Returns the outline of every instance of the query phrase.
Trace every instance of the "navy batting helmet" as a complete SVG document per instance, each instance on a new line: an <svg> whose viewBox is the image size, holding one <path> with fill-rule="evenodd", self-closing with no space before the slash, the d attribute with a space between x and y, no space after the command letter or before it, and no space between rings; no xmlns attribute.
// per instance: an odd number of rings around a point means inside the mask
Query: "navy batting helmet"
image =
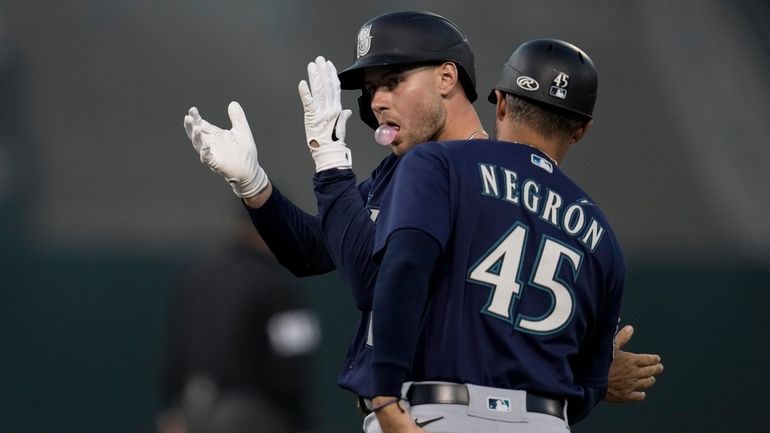
<svg viewBox="0 0 770 433"><path fill-rule="evenodd" d="M517 48L503 67L501 77L494 89L515 95L555 109L591 119L597 95L598 81L597 71L591 59L577 47L564 41L553 39L536 39L524 43ZM496 103L496 97L493 89L488 98L490 102Z"/></svg>
<svg viewBox="0 0 770 433"><path fill-rule="evenodd" d="M363 70L370 67L442 61L450 61L457 64L460 82L469 100L473 102L477 98L474 62L474 57L467 38L453 22L439 15L422 11L405 11L384 14L367 21L360 29L357 37L355 61L352 65L338 74L343 89L362 89L363 93L359 100L360 116L365 123L373 128L378 128L378 123L371 109L371 97L364 89Z"/></svg>

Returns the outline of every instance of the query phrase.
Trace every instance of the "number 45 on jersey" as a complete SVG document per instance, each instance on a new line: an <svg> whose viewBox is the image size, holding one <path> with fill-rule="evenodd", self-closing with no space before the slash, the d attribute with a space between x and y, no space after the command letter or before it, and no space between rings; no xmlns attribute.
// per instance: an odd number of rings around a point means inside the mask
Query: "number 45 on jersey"
<svg viewBox="0 0 770 433"><path fill-rule="evenodd" d="M539 250L535 258L524 258L525 248L529 229L521 223L517 223L471 267L467 280L491 287L488 303L481 312L513 324L516 329L524 332L545 335L556 333L563 329L571 321L574 310L573 285L557 277L560 269L564 264L571 267L574 282L578 277L583 258L582 252L566 245L547 235L541 237ZM550 306L538 317L530 317L518 313L516 304L520 297L525 296L521 278L522 271L532 269L529 284L525 287L543 290L549 293L552 299Z"/></svg>

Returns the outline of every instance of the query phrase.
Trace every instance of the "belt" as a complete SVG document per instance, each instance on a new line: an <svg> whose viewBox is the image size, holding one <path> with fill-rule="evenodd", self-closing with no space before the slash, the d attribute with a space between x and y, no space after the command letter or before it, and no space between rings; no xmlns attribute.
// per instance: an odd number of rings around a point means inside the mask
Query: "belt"
<svg viewBox="0 0 770 433"><path fill-rule="evenodd" d="M411 406L426 404L454 404L469 405L469 395L467 387L461 384L424 384L416 383L411 385L407 393L407 399ZM526 392L526 401L527 411L551 415L564 420L564 402L559 400L547 398Z"/></svg>

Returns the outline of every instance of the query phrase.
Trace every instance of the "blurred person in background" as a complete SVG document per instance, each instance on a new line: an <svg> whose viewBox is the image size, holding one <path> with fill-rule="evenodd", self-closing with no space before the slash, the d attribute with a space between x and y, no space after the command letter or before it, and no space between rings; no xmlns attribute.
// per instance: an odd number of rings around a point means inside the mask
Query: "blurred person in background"
<svg viewBox="0 0 770 433"><path fill-rule="evenodd" d="M184 271L180 282L171 290L167 355L163 376L164 409L158 419L158 430L163 433L233 433L261 431L275 433L310 432L313 424L307 397L310 368L310 356L319 345L321 334L318 317L303 302L305 298L295 278L278 264L247 219L239 221L233 241L222 251L217 251Z"/></svg>

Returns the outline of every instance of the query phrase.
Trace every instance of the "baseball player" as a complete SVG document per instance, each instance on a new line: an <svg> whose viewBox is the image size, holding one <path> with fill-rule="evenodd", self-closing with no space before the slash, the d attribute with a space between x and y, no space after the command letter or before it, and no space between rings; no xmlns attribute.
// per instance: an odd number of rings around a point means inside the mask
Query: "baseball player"
<svg viewBox="0 0 770 433"><path fill-rule="evenodd" d="M398 12L377 17L364 24L356 41L357 62L339 74L344 88L365 89L360 77L364 70L391 64L408 73L417 64L448 62L453 65L452 86L455 90L453 103L447 107L442 126L450 118L454 127L439 135L412 134L424 126L409 119L425 118L419 110L404 118L400 126L391 119L394 128L399 128L396 139L391 144L394 154L385 158L368 179L356 186L349 150L344 144L345 125L351 111L342 110L333 64L320 57L308 66L309 83L301 86L300 91L305 109L306 133L317 171L314 181L319 204L319 215L309 215L292 204L267 178L257 159L256 146L241 106L232 102L228 109L233 125L232 130L223 130L205 121L193 107L185 118L185 129L203 163L224 176L245 203L254 224L280 262L297 276L316 275L338 269L350 288L362 316L339 377L339 385L363 397L372 397L370 362L371 354L369 316L377 267L371 260L375 223L380 195L389 182L394 168L404 153L418 143L430 139L448 140L485 137L483 130L471 103L476 98L473 56L465 37L454 24L440 16L424 12ZM616 389L625 401L640 396L630 394L646 387L638 379L656 375L638 367L640 357L658 357L619 352L622 368L618 370L623 386ZM361 118L373 128L379 125L374 115L372 94L364 92L359 100ZM393 84L410 81L409 76L393 76ZM435 57L427 57L433 51Z"/></svg>
<svg viewBox="0 0 770 433"><path fill-rule="evenodd" d="M475 81L474 57L466 37L450 20L432 13L407 11L381 15L363 24L356 38L356 61L338 75L342 88L361 91L359 113L362 120L374 130L384 123L398 132L389 146L393 152L380 163L369 179L356 187L356 177L352 169L319 170L313 178L324 238L330 255L343 279L352 289L362 317L339 378L340 385L367 399L372 396L370 367L371 347L371 319L372 291L378 268L371 258L380 197L402 155L418 144L430 140L450 140L488 137L472 104L477 97ZM449 86L442 95L422 80L427 70L444 67ZM393 97L372 99L374 87L381 84L394 90ZM377 71L379 76L367 84L363 78L365 71ZM306 113L324 109L312 104L305 104ZM377 120L375 112L388 112L387 120ZM319 80L336 80L334 74L322 75ZM320 83L313 88L325 88Z"/></svg>
<svg viewBox="0 0 770 433"><path fill-rule="evenodd" d="M568 149L590 130L598 82L596 70L589 56L573 45L554 39L537 39L522 44L511 56L489 101L496 103L496 140L468 140L424 143L403 157L381 202L374 253L382 261L374 293L373 357L374 413L366 418L365 431L392 433L422 431L418 425L441 432L569 432L569 424L583 419L605 395L625 276L625 265L621 248L605 216L591 198L558 168Z"/></svg>
<svg viewBox="0 0 770 433"><path fill-rule="evenodd" d="M387 187L400 156L421 141L484 138L485 134L470 103L476 98L473 54L465 37L456 26L444 18L424 12L398 12L377 17L363 24L357 38L355 63L339 74L342 88L362 90L359 107L361 119L372 128L377 128L381 123L398 125L399 133L391 145L394 154L386 157L370 177L356 188L356 177L351 169L322 170L315 175L314 181L325 242L337 269L352 289L360 308L364 313L340 377L340 384L360 395L369 396L369 373L365 366L371 357L371 319L367 314L371 304L371 291L378 267L369 258L382 191ZM426 119L433 114L427 108L404 112L401 107L415 105L415 100L431 100L422 94L413 94L413 86L406 90L389 92L384 106L382 97L372 101L371 84L364 83L363 74L370 70L380 71L389 66L401 71L401 75L386 75L387 80L402 80L405 72L438 60L455 62L459 83L454 84L465 91L465 98L455 95L455 100L446 104L446 114L438 113L439 122L431 120L423 123L433 124L437 131L425 128L423 124L407 123L410 118ZM612 366L612 381L606 399L612 403L645 399L644 389L652 386L663 367L659 355L635 354L617 350ZM634 328L626 326L617 335L618 350L630 339ZM446 123L469 126L457 133L443 129ZM377 111L385 113L386 119L379 122L374 115ZM403 82L409 84L412 76L407 76Z"/></svg>

